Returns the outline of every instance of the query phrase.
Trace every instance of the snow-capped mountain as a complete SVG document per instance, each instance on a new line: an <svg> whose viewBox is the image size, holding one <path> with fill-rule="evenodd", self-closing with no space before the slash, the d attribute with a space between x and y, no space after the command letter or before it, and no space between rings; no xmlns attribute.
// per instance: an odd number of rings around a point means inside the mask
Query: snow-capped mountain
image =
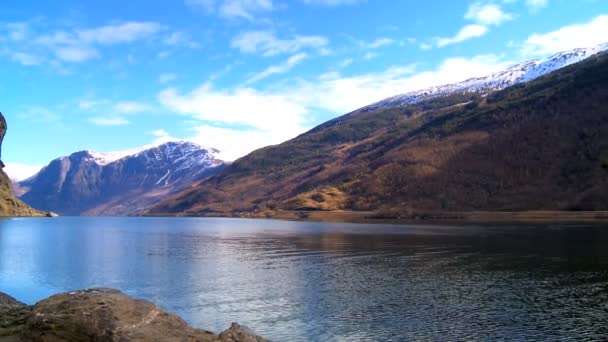
<svg viewBox="0 0 608 342"><path fill-rule="evenodd" d="M119 152L104 153L87 150L77 152L54 160L37 174L26 180L19 182L19 186L24 190L21 199L38 207L65 215L131 214L158 200L183 189L195 182L203 179L220 171L227 164L217 158L218 150L205 148L190 142L181 141L165 143L151 148Z"/></svg>
<svg viewBox="0 0 608 342"><path fill-rule="evenodd" d="M545 59L533 60L517 64L510 67L505 70L483 77L469 79L459 83L438 86L394 96L383 100L360 109L359 111L370 111L385 108L392 108L417 103L428 99L458 93L469 93L473 92L486 93L503 89L516 84L530 81L556 70L583 60L600 52L608 50L608 42L594 47L584 48L579 48L558 53Z"/></svg>

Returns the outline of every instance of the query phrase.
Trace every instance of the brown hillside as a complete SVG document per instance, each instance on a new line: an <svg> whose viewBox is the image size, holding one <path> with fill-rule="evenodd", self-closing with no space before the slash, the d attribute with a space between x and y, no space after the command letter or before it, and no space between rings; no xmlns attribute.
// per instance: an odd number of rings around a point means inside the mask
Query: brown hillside
<svg viewBox="0 0 608 342"><path fill-rule="evenodd" d="M459 94L402 107L370 112L358 111L326 123L288 142L258 150L238 160L219 174L153 208L150 214L177 214L200 215L214 213L271 212L275 209L333 210L337 209L405 212L412 210L479 211L544 210L608 210L608 55L598 55L528 83L522 84L482 97L476 94Z"/></svg>
<svg viewBox="0 0 608 342"><path fill-rule="evenodd" d="M18 199L13 192L11 181L1 168L5 166L0 160L0 216L44 216L45 213L33 209ZM0 148L5 135L6 134L7 126L6 122L2 114L0 112Z"/></svg>

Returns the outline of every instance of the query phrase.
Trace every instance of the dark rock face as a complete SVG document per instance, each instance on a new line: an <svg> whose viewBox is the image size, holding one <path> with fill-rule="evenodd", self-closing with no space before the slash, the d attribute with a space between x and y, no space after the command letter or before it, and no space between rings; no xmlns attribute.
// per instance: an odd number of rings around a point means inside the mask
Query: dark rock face
<svg viewBox="0 0 608 342"><path fill-rule="evenodd" d="M11 181L5 173L1 169L5 166L0 159L0 217L1 216L42 216L45 214L34 209L33 209L16 198L13 192ZM0 115L0 152L1 150L1 145L7 130L7 124L1 112Z"/></svg>
<svg viewBox="0 0 608 342"><path fill-rule="evenodd" d="M154 304L143 300L134 299L123 294L119 291L110 289L91 289L65 293L52 296L30 307L16 301L11 297L0 294L0 342L17 341L52 342L71 341L75 342L96 341L105 342L124 341L159 342L206 341L229 342L267 342L247 328L235 323L227 330L218 335L208 331L193 328L180 318L164 311Z"/></svg>
<svg viewBox="0 0 608 342"><path fill-rule="evenodd" d="M151 204L179 191L194 183L218 172L224 167L225 163L215 158L216 150L206 149L188 142L171 142L113 161L104 159L106 155L90 151L80 151L66 157L55 159L35 176L19 183L22 192L21 199L34 206L63 215L131 215Z"/></svg>

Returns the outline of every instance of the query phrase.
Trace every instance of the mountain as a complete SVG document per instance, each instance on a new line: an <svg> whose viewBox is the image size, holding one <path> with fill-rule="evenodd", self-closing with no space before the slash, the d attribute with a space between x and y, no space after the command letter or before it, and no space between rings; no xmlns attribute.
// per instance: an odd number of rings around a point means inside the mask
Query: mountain
<svg viewBox="0 0 608 342"><path fill-rule="evenodd" d="M390 99L332 120L280 145L262 148L236 161L218 174L152 208L149 214L226 215L246 215L273 216L281 210L344 210L405 213L426 211L608 210L608 56L605 52L588 57L593 50L575 50L554 56L552 60L522 64L510 69L514 72L500 73L478 82L469 80L451 88L455 90L407 101ZM502 74L510 83L498 81ZM500 84L493 91L488 84ZM473 83L485 86L468 87ZM400 99L412 98L410 93Z"/></svg>
<svg viewBox="0 0 608 342"><path fill-rule="evenodd" d="M583 48L579 48L572 50L558 53L545 59L528 61L514 65L505 70L483 77L469 79L459 83L439 86L425 89L391 97L361 109L363 111L368 111L377 110L383 108L389 108L407 105L416 103L433 98L455 94L477 93L486 94L512 86L521 83L533 80L541 76L564 67L581 61L591 56L603 51L608 50L608 42L594 47Z"/></svg>
<svg viewBox="0 0 608 342"><path fill-rule="evenodd" d="M161 199L220 171L227 164L216 158L217 150L204 148L191 142L169 142L161 145L131 154L119 153L103 153L85 150L74 153L69 156L56 159L34 176L18 183L22 192L21 199L32 205L64 215L125 215L132 214Z"/></svg>
<svg viewBox="0 0 608 342"><path fill-rule="evenodd" d="M47 214L34 209L30 207L15 197L12 186L12 182L2 169L4 167L4 163L0 160L0 216L46 216ZM0 151L1 149L1 145L7 130L7 124L4 116L0 112Z"/></svg>

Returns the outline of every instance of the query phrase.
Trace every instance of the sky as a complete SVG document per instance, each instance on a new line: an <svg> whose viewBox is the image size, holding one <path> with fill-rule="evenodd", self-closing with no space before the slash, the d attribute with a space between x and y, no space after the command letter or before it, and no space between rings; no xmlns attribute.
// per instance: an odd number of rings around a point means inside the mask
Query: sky
<svg viewBox="0 0 608 342"><path fill-rule="evenodd" d="M409 0L106 0L102 1L48 0L29 1L3 0L0 9L0 109L8 123L8 131L1 150L6 172L14 179L25 179L53 159L81 150L110 151L129 150L173 140L188 140L219 149L224 160L233 160L258 148L286 141L325 121L390 96L488 74L525 60L543 58L556 52L608 42L608 0Z"/></svg>

